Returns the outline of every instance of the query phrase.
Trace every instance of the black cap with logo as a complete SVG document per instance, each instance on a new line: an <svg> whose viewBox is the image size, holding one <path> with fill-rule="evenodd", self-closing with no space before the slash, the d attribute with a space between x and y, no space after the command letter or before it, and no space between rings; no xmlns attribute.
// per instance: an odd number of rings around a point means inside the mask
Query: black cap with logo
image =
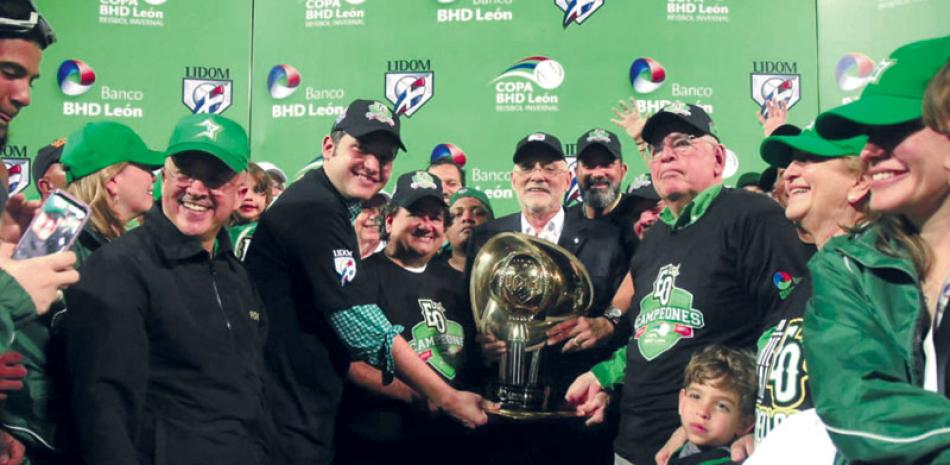
<svg viewBox="0 0 950 465"><path fill-rule="evenodd" d="M66 138L60 138L50 144L39 149L34 159L31 173L34 185L38 184L38 180L45 175L51 165L59 162L66 142Z"/></svg>
<svg viewBox="0 0 950 465"><path fill-rule="evenodd" d="M347 108L344 114L340 115L332 127L332 131L343 131L357 139L363 136L376 132L385 132L393 136L402 150L406 150L400 136L400 124L398 116L394 114L388 106L380 102L371 100L354 100Z"/></svg>
<svg viewBox="0 0 950 465"><path fill-rule="evenodd" d="M432 197L438 200L443 206L447 206L444 200L441 180L436 176L432 175L426 171L418 170L408 172L403 174L398 178L395 192L393 194L391 202L400 207L408 208L417 201L426 197Z"/></svg>
<svg viewBox="0 0 950 465"><path fill-rule="evenodd" d="M661 199L653 185L651 176L648 174L643 174L633 179L630 184L627 191L627 196L635 197L652 201L657 202Z"/></svg>
<svg viewBox="0 0 950 465"><path fill-rule="evenodd" d="M680 102L675 102L666 106L648 119L643 128L642 133L643 140L652 144L660 137L665 137L667 134L657 134L658 129L665 124L672 122L678 122L683 123L692 128L700 135L710 135L718 140L715 129L715 125L709 116L701 107L691 104Z"/></svg>
<svg viewBox="0 0 950 465"><path fill-rule="evenodd" d="M608 152L616 158L622 160L621 145L617 136L613 132L600 128L595 128L586 132L577 139L577 158L580 159L591 147L602 147Z"/></svg>
<svg viewBox="0 0 950 465"><path fill-rule="evenodd" d="M512 159L516 164L522 156L526 154L528 150L537 148L548 152L560 159L565 159L561 143L558 138L550 134L541 132L537 132L528 135L519 141Z"/></svg>

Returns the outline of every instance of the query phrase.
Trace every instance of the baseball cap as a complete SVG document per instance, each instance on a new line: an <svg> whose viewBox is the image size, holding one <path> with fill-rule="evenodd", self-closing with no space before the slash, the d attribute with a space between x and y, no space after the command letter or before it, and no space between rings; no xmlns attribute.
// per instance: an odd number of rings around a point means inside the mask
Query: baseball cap
<svg viewBox="0 0 950 465"><path fill-rule="evenodd" d="M761 173L758 184L759 188L765 192L770 193L774 191L775 185L778 178L778 169L774 166L769 166Z"/></svg>
<svg viewBox="0 0 950 465"><path fill-rule="evenodd" d="M156 169L163 165L164 157L161 152L149 149L139 135L126 125L110 121L88 123L67 137L66 143L63 147L60 161L66 174L66 182L70 183L117 163L130 162Z"/></svg>
<svg viewBox="0 0 950 465"><path fill-rule="evenodd" d="M357 139L369 134L382 131L393 136L397 142L399 148L406 150L400 136L400 124L398 115L394 114L388 106L380 102L372 100L362 100L358 99L350 103L346 110L336 121L332 127L332 131L343 131Z"/></svg>
<svg viewBox="0 0 950 465"><path fill-rule="evenodd" d="M451 196L449 203L449 206L454 205L459 200L466 197L470 197L479 201L488 210L492 217L494 217L493 209L489 199L485 193L477 189L468 187L464 187Z"/></svg>
<svg viewBox="0 0 950 465"><path fill-rule="evenodd" d="M256 163L260 168L266 172L280 184L286 183L287 179L286 175L283 170L282 170L274 164L266 161Z"/></svg>
<svg viewBox="0 0 950 465"><path fill-rule="evenodd" d="M739 176L737 181L736 186L740 188L748 186L759 186L760 177L761 177L760 173L756 172L746 172Z"/></svg>
<svg viewBox="0 0 950 465"><path fill-rule="evenodd" d="M397 185L392 197L392 202L399 207L408 208L414 203L419 200L426 197L432 197L438 199L441 204L445 205L442 188L442 184L440 179L425 171L418 170L408 172L401 175L397 181Z"/></svg>
<svg viewBox="0 0 950 465"><path fill-rule="evenodd" d="M632 197L636 197L648 200L659 201L660 197L654 188L650 174L642 174L632 180L630 185L628 186L627 195Z"/></svg>
<svg viewBox="0 0 950 465"><path fill-rule="evenodd" d="M31 173L34 184L37 184L39 179L44 176L46 172L52 164L59 162L61 157L66 140L66 138L62 137L39 149L34 159Z"/></svg>
<svg viewBox="0 0 950 465"><path fill-rule="evenodd" d="M939 38L916 42L900 47L878 65L859 99L821 114L816 121L817 132L823 137L831 139L841 139L848 138L867 132L867 126L880 126L897 124L919 118L922 114L922 103L925 90L930 80L936 73L950 58L950 35Z"/></svg>
<svg viewBox="0 0 950 465"><path fill-rule="evenodd" d="M240 172L246 170L249 159L249 151L248 138L244 129L237 123L227 118L213 114L192 114L184 117L179 120L172 133L165 155L170 156L189 151L195 151L207 153L219 159L235 172Z"/></svg>
<svg viewBox="0 0 950 465"><path fill-rule="evenodd" d="M662 109L648 119L643 128L642 133L643 139L649 143L653 143L660 134L657 134L657 130L665 124L671 122L681 122L696 130L699 133L703 135L709 135L717 139L719 139L715 132L715 125L707 113L700 107L696 105L680 102L674 102L662 108Z"/></svg>
<svg viewBox="0 0 950 465"><path fill-rule="evenodd" d="M617 136L613 132L600 128L595 128L586 132L577 139L577 158L582 157L585 152L590 148L596 146L602 147L617 159L622 159L621 145Z"/></svg>
<svg viewBox="0 0 950 465"><path fill-rule="evenodd" d="M43 16L39 14L32 0L6 0L0 3L0 39L24 39L34 41L44 50L57 40L55 34L50 26Z"/></svg>
<svg viewBox="0 0 950 465"><path fill-rule="evenodd" d="M565 159L561 143L558 138L550 134L542 132L536 132L526 136L518 142L513 156L513 160L516 164L520 157L526 153L528 149L539 148L553 154L560 159Z"/></svg>
<svg viewBox="0 0 950 465"><path fill-rule="evenodd" d="M846 139L834 140L829 140L822 137L813 129L805 129L798 135L772 135L763 140L760 146L760 152L762 159L772 166L779 168L784 168L789 164L796 150L820 157L833 158L848 156L857 156L867 142L867 136L860 135Z"/></svg>

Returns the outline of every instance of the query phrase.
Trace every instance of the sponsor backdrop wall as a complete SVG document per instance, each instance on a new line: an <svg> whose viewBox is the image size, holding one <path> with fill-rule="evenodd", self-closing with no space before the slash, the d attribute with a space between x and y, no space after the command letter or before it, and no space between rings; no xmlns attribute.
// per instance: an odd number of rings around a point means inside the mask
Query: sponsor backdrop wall
<svg viewBox="0 0 950 465"><path fill-rule="evenodd" d="M114 117L138 130L152 147L163 149L174 121L187 112L217 112L237 120L250 130L253 160L274 162L291 176L319 153L321 140L348 102L359 97L387 101L401 114L408 153L397 158L395 173L425 166L436 146L449 143L466 153L468 182L496 198L496 211L509 212L517 209L508 176L515 142L532 131L545 131L559 136L571 156L577 136L596 126L620 133L631 172L628 181L646 169L632 142L610 120L618 101L634 97L643 112L652 112L674 99L703 106L710 112L730 153L727 184L744 172L764 169L757 150L763 133L755 115L766 99L786 100L791 106L790 121L804 126L820 111L857 96L880 62L901 43L950 33L940 19L950 17L950 3L940 0L821 0L815 1L655 0L640 2L613 0L224 0L198 2L179 0L40 0L36 3L56 29L61 40L47 51L34 94L35 105L18 118L6 156L33 156L39 147L95 118Z"/></svg>

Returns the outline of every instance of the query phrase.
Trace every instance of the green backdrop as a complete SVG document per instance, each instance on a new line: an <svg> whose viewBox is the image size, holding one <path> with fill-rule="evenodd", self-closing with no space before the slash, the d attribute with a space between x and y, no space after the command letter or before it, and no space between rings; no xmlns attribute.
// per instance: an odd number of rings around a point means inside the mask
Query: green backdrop
<svg viewBox="0 0 950 465"><path fill-rule="evenodd" d="M151 146L163 149L175 120L190 111L220 111L249 128L253 160L274 162L291 175L319 153L321 140L346 104L357 97L387 100L404 108L404 137L409 153L397 157L395 173L426 166L435 145L451 142L466 152L468 182L496 197L496 211L509 212L517 209L507 176L515 143L529 132L544 131L558 135L571 155L575 139L585 130L599 126L623 133L609 121L617 101L634 96L648 113L675 99L705 106L716 122L722 140L736 156L735 175L765 167L756 153L763 133L755 115L764 94L793 99L790 122L805 125L819 112L858 95L864 72L902 43L949 33L950 2L943 0L649 0L578 0L570 12L567 0L37 0L61 40L45 52L41 80L34 85L34 103L14 123L6 156L33 156L41 146L108 112L139 131ZM56 77L61 68L83 70L77 59L93 69L96 78L81 95L67 95L62 89L82 88L81 74L67 74L64 87ZM646 170L631 141L621 135L632 177Z"/></svg>

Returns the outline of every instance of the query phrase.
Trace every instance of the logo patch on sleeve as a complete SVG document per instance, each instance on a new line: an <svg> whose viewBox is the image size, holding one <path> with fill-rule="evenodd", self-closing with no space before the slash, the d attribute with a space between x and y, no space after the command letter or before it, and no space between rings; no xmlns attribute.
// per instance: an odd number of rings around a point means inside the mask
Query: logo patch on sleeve
<svg viewBox="0 0 950 465"><path fill-rule="evenodd" d="M782 271L774 273L772 280L774 285L779 291L780 300L785 300L791 293L802 279L799 277L792 277L789 273Z"/></svg>
<svg viewBox="0 0 950 465"><path fill-rule="evenodd" d="M356 263L352 251L345 249L338 249L333 250L334 260L334 267L340 278L340 285L344 286L355 278L357 272Z"/></svg>

